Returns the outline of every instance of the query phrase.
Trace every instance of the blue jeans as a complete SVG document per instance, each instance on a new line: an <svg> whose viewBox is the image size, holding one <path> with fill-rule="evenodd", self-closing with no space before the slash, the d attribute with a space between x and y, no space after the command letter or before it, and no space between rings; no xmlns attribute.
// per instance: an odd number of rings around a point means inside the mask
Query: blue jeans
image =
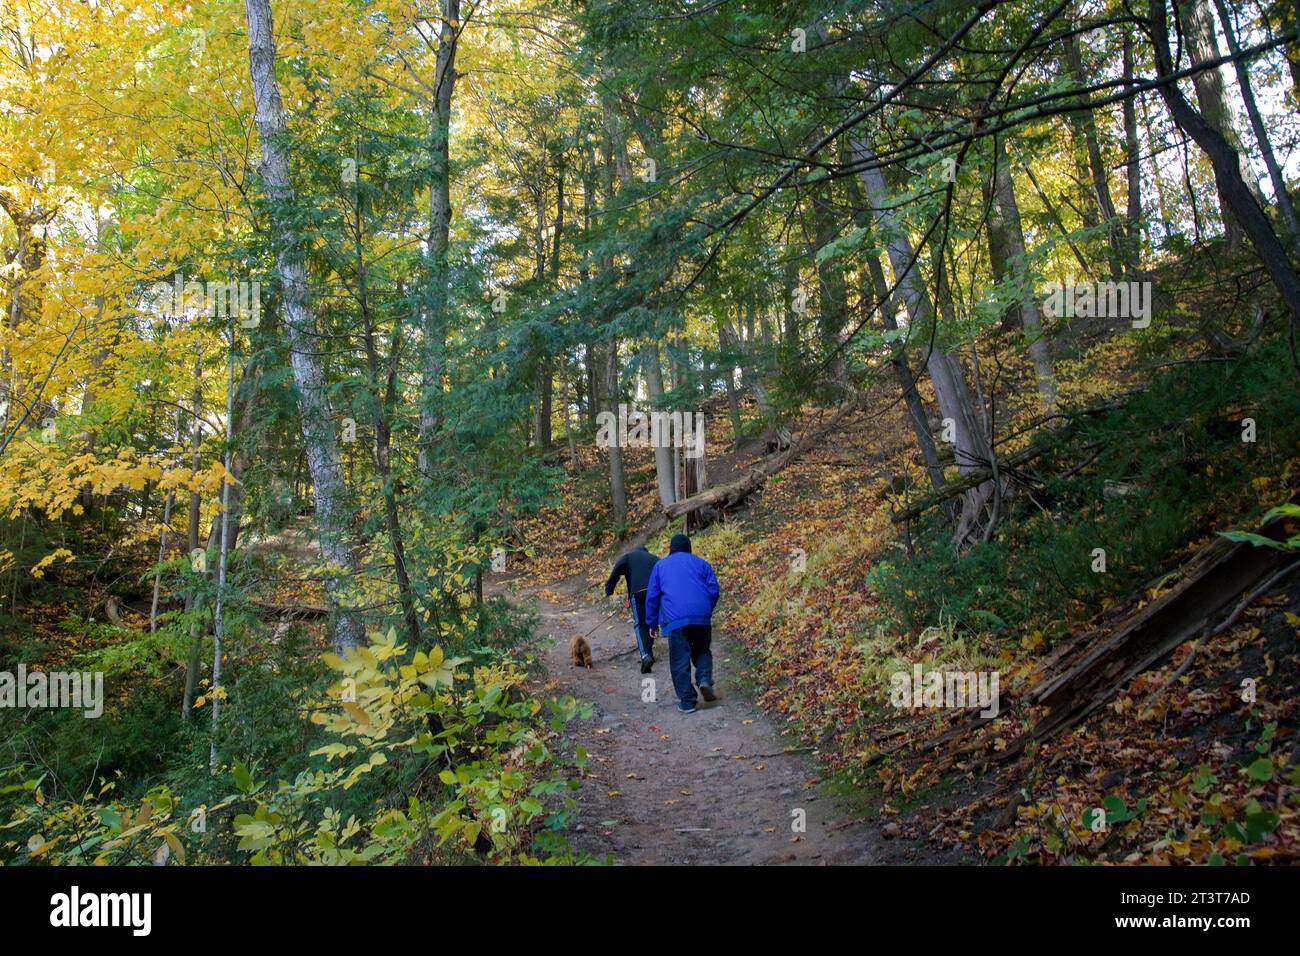
<svg viewBox="0 0 1300 956"><path fill-rule="evenodd" d="M669 664L675 691L681 705L690 708L697 704L696 682L701 686L713 686L712 670L713 662L711 651L711 625L688 625L665 635L669 646ZM692 682L692 665L695 672L695 683Z"/></svg>
<svg viewBox="0 0 1300 956"><path fill-rule="evenodd" d="M645 598L643 594L631 600L634 620L634 629L640 655L643 660L653 655L653 639L646 621L645 610Z"/></svg>

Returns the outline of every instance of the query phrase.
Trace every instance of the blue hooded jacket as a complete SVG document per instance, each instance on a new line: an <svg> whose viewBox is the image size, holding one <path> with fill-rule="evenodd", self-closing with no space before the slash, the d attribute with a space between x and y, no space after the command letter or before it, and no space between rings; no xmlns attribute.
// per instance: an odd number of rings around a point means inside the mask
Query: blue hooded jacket
<svg viewBox="0 0 1300 956"><path fill-rule="evenodd" d="M651 571L646 600L646 624L652 628L658 627L665 634L689 625L708 625L720 592L715 572L707 561L692 554L689 549L689 540L677 535L672 542L670 554L656 563Z"/></svg>

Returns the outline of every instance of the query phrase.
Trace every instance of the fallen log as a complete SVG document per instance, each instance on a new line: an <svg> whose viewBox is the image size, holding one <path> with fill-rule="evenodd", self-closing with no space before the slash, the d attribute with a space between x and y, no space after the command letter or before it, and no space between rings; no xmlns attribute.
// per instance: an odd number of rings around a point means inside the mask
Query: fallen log
<svg viewBox="0 0 1300 956"><path fill-rule="evenodd" d="M1001 719L1027 706L1046 708L1046 714L989 759L1002 764L1021 756L1030 742L1042 742L1081 723L1115 697L1136 676L1163 662L1183 643L1227 630L1237 622L1250 604L1277 587L1300 567L1294 553L1219 537L1202 548L1177 570L1178 580L1169 590L1143 606L1137 597L1127 610L1112 608L1095 628L1061 643L1037 667L1028 680L1031 688L1001 702ZM916 759L950 744L949 752L934 765L939 768L985 749L993 733L989 720L969 711L955 716L950 727L922 741L909 740L871 755L867 764L907 751ZM1255 533L1279 541L1287 539L1286 516L1265 523ZM1171 572L1138 590L1139 595L1174 576Z"/></svg>
<svg viewBox="0 0 1300 956"><path fill-rule="evenodd" d="M708 507L723 509L734 506L757 491L770 478L798 458L805 454L829 433L837 428L849 410L856 406L856 402L850 401L845 403L829 421L781 452L768 456L733 480L700 493L673 503L663 509L663 517L669 521L686 513Z"/></svg>
<svg viewBox="0 0 1300 956"><path fill-rule="evenodd" d="M1048 713L1000 755L1004 759L1019 752L1031 740L1040 742L1076 725L1112 699L1133 678L1164 660L1185 642L1211 630L1231 616L1242 595L1251 593L1293 558L1281 550L1216 537L1189 562L1183 579L1166 593L1142 607L1108 631L1097 631L1079 643L1083 654L1056 677L1031 690L1025 697L1027 703L1048 708ZM1256 533L1275 540L1284 540L1287 519L1284 515L1263 525Z"/></svg>

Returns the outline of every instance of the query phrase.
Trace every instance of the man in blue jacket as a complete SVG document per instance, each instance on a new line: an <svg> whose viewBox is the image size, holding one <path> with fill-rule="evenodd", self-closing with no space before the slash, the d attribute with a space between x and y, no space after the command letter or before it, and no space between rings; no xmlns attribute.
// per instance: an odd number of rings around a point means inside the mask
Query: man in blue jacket
<svg viewBox="0 0 1300 956"><path fill-rule="evenodd" d="M668 641L670 669L680 711L687 714L696 712L697 695L695 684L706 701L714 701L711 646L711 615L719 597L719 586L714 570L708 562L692 554L690 539L684 534L675 534L671 540L669 555L656 563L651 571L646 598L646 621L652 632L662 631ZM692 665L695 679L692 683Z"/></svg>

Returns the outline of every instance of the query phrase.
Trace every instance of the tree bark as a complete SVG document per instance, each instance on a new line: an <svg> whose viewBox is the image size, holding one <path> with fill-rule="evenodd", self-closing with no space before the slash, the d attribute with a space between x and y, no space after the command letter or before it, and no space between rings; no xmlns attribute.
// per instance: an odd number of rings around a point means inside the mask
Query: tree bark
<svg viewBox="0 0 1300 956"><path fill-rule="evenodd" d="M1201 70L1192 76L1203 122L1216 131L1236 157L1237 175L1255 201L1263 208L1265 201L1252 170L1240 134L1236 115L1227 95L1225 78L1221 66ZM1206 0L1177 0L1177 16L1187 43L1190 62L1195 66L1221 57L1215 34L1213 18ZM1238 247L1245 225L1238 220L1234 201L1225 194L1216 169L1216 182L1219 186L1219 204L1226 234L1232 247ZM1157 39L1156 44L1162 48L1156 52L1168 58L1168 40L1162 46ZM1164 4L1161 2L1161 17L1164 18ZM1172 62L1168 72L1173 72Z"/></svg>
<svg viewBox="0 0 1300 956"><path fill-rule="evenodd" d="M435 58L435 72L430 101L432 117L429 150L432 173L429 204L430 231L427 251L429 284L427 309L424 316L423 371L419 433L418 468L426 478L432 477L433 450L439 425L439 411L445 362L446 315L449 291L449 233L451 217L449 147L451 105L456 76L455 63L460 27L460 0L439 0L439 43Z"/></svg>
<svg viewBox="0 0 1300 956"><path fill-rule="evenodd" d="M399 308L395 314L386 379L381 383L381 368L375 338L375 325L370 306L369 285L363 242L364 203L359 189L356 195L353 239L357 272L357 300L361 316L367 367L372 424L374 429L374 462L380 479L384 510L384 522L393 556L394 574L407 635L417 648L421 643L421 631L408 569L391 459L391 416L398 397L399 365L402 337L403 310Z"/></svg>
<svg viewBox="0 0 1300 956"><path fill-rule="evenodd" d="M1141 175L1141 152L1138 134L1136 93L1123 100L1123 122L1125 141L1127 198L1126 211L1126 263L1130 274L1134 274L1141 263L1143 217ZM1123 41L1123 78L1127 81L1132 81L1134 74L1134 47L1131 27L1126 26Z"/></svg>
<svg viewBox="0 0 1300 956"><path fill-rule="evenodd" d="M881 168L874 165L875 154L863 140L854 140L853 147L855 160L860 166L859 174L871 203L873 217L887 237L887 251L913 330L929 334L929 339L917 344L927 352L926 362L942 415L952 425L955 461L963 475L988 465L992 459L992 451L975 412L958 357L943 348L935 311L921 280L917 256L895 210L889 204L887 188ZM985 481L966 494L956 543L960 547L968 533L978 524L978 519L994 490L992 481Z"/></svg>
<svg viewBox="0 0 1300 956"><path fill-rule="evenodd" d="M1220 195L1249 238L1288 310L1291 335L1292 362L1298 366L1294 339L1296 323L1300 323L1300 280L1269 220L1243 177L1239 154L1217 128L1193 108L1172 79L1173 67L1170 57L1167 15L1165 0L1149 0L1149 15L1157 75L1167 81L1158 88L1175 121L1207 155L1213 168Z"/></svg>
<svg viewBox="0 0 1300 956"><path fill-rule="evenodd" d="M621 446L616 438L609 445L609 480L612 506L611 517L617 533L621 537L623 527L626 523L628 514L626 490ZM606 352L605 383L606 387L605 400L606 409L617 418L619 399L618 339L611 337Z"/></svg>
<svg viewBox="0 0 1300 956"><path fill-rule="evenodd" d="M665 507L673 503L676 499L673 477L673 457L671 448L661 442L654 449L657 485L660 502ZM650 342L643 347L642 354L647 391L651 406L656 409L664 390L660 354L657 342Z"/></svg>
<svg viewBox="0 0 1300 956"><path fill-rule="evenodd" d="M827 179L813 189L811 201L814 232L812 254L818 285L818 331L824 354L829 355L839 346L847 311L847 291L842 266L832 259L817 259L818 253L838 237L839 227L833 204L833 180ZM828 371L833 381L842 381L846 372L842 355L838 355Z"/></svg>
<svg viewBox="0 0 1300 956"><path fill-rule="evenodd" d="M196 617L189 622L189 645L187 657L181 716L183 721L189 719L200 665L202 640L205 624ZM192 404L191 472L197 477L201 464L202 418L202 353L200 345L196 350ZM199 531L201 512L201 500L197 491L191 491L189 502L187 529L187 554L192 555L199 547ZM194 612L201 602L196 589L187 595L185 606L187 616Z"/></svg>
<svg viewBox="0 0 1300 956"><path fill-rule="evenodd" d="M1259 111L1246 63L1242 59L1231 10L1223 0L1215 0L1216 7L1233 62L1240 93L1274 191L1277 205L1293 243L1300 234L1300 227L1283 174L1275 155L1262 117Z"/></svg>
<svg viewBox="0 0 1300 956"><path fill-rule="evenodd" d="M311 300L301 238L294 233L294 222L290 212L296 198L288 158L287 126L276 75L272 16L269 0L246 0L245 7L249 30L250 70L262 156L259 170L271 202L270 221L282 294L283 319L298 399L302 435L314 489L318 533L324 558L332 566L325 585L335 612L333 644L340 651L360 645L365 633L358 613L344 605L346 576L357 569L356 557L348 539L350 523L342 475L340 455L327 394L325 372L318 350L318 328Z"/></svg>
<svg viewBox="0 0 1300 956"><path fill-rule="evenodd" d="M932 487L937 491L945 486L946 481L923 402L915 383L915 378L902 343L891 345L891 363L903 393L910 420ZM888 286L883 269L878 258L873 255L868 258L867 264L884 326L887 330L896 332L898 328L894 300L888 295Z"/></svg>
<svg viewBox="0 0 1300 956"><path fill-rule="evenodd" d="M1020 214L1014 191L1014 185L1006 155L1004 139L995 136L994 190L1004 226L1003 239L1008 259L1007 265L1015 279L1019 301L1019 309L1034 370L1039 399L1044 410L1050 412L1056 404L1056 385L1038 301L1029 278L1029 266Z"/></svg>
<svg viewBox="0 0 1300 956"><path fill-rule="evenodd" d="M1122 240L1115 206L1110 188L1099 132L1093 111L1086 110L1072 115L1083 135L1087 154L1093 194L1102 219L1107 224L1108 256L1112 279L1117 282L1122 277L1123 269ZM1088 78L1082 59L1077 36L1071 33L1063 40L1067 61L1074 83L1080 87L1088 86Z"/></svg>
<svg viewBox="0 0 1300 956"><path fill-rule="evenodd" d="M720 370L723 374L725 389L727 397L729 414L733 433L733 444L738 446L743 434L743 427L735 378L735 368L734 347L729 338L727 331L729 326L723 322L718 328L720 350L722 354L723 364Z"/></svg>
<svg viewBox="0 0 1300 956"><path fill-rule="evenodd" d="M234 326L232 321L232 339L227 364L226 435L223 463L227 475L223 477L221 488L220 532L217 575L217 584L213 622L214 632L214 648L212 672L212 697L209 769L212 774L217 773L221 707L224 695L222 684L223 646L225 631L225 594L230 546L229 505L230 474L234 444L233 424L234 420L234 357L235 353Z"/></svg>

